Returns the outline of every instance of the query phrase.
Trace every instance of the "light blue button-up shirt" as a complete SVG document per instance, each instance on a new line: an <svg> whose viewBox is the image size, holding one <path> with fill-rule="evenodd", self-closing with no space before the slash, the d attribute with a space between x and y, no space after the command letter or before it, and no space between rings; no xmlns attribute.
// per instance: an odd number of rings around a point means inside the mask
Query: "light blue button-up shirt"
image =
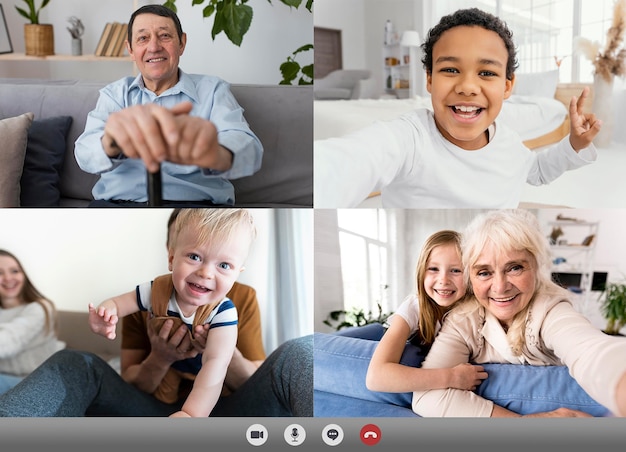
<svg viewBox="0 0 626 452"><path fill-rule="evenodd" d="M213 122L218 132L218 142L233 153L233 165L228 171L219 172L188 165L182 165L165 162L161 163L162 195L164 200L177 201L209 200L216 204L234 205L234 188L229 180L251 175L260 169L263 150L262 145L245 120L243 110L234 97L227 82L215 76L188 74L179 69L179 83L158 96L146 88L141 75L123 78L102 88L95 109L89 113L83 134L75 142L75 154L78 165L86 172L101 175L92 191L94 198L104 200L126 200L144 202L148 199L146 169L141 159L111 158L106 155L101 142L106 121L111 113L133 105L153 103L169 108L183 101L191 101L193 105L191 115L205 118Z"/></svg>

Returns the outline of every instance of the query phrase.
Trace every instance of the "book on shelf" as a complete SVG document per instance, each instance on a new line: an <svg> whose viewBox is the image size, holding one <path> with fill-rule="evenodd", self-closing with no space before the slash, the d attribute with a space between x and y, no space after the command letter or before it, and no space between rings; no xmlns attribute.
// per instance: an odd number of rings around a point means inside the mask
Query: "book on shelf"
<svg viewBox="0 0 626 452"><path fill-rule="evenodd" d="M111 37L111 33L113 26L113 22L109 22L105 24L105 25L99 41L97 45L96 49L94 53L97 56L104 56L107 46Z"/></svg>
<svg viewBox="0 0 626 452"><path fill-rule="evenodd" d="M128 36L128 24L122 24L122 31L121 29L120 34L115 51L115 56L124 56L124 52L126 49L126 39Z"/></svg>
<svg viewBox="0 0 626 452"><path fill-rule="evenodd" d="M105 50L103 56L109 57L114 56L114 50L116 49L117 41L118 37L119 37L122 26L122 24L118 22L113 22L110 39L109 39Z"/></svg>
<svg viewBox="0 0 626 452"><path fill-rule="evenodd" d="M128 24L124 23L118 35L118 38L116 46L114 50L113 56L120 57L124 55L125 49L125 43L127 36L128 28Z"/></svg>

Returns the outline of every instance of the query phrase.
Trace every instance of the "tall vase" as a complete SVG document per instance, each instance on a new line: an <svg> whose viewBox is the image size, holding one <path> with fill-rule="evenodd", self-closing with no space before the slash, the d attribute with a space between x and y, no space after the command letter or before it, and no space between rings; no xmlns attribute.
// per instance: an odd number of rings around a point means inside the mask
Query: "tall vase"
<svg viewBox="0 0 626 452"><path fill-rule="evenodd" d="M596 146L602 148L608 147L612 141L614 129L613 94L613 88L614 76L610 76L610 79L608 80L600 75L595 75L593 85L593 96L592 111L596 117L602 121L602 126L600 131L593 141Z"/></svg>

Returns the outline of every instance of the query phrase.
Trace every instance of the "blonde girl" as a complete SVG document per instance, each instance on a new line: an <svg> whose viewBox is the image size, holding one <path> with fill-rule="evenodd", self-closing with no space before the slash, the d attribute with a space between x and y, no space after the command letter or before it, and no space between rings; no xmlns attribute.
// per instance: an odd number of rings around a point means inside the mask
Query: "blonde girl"
<svg viewBox="0 0 626 452"><path fill-rule="evenodd" d="M432 234L426 241L419 256L416 268L416 293L407 297L390 319L390 326L381 339L370 361L366 378L366 385L369 390L385 392L409 392L419 390L453 388L474 390L487 375L483 367L464 363L451 368L427 369L413 367L400 364L400 359L408 340L424 349L428 349L433 342L446 313L456 302L465 298L467 286L463 273L460 244L461 238L456 231L444 230Z"/></svg>

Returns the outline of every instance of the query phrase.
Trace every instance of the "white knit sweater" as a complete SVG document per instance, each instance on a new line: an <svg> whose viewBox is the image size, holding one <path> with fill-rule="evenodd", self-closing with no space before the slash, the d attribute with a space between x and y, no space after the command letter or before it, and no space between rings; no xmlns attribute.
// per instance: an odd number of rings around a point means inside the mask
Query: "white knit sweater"
<svg viewBox="0 0 626 452"><path fill-rule="evenodd" d="M65 343L57 339L53 331L48 332L46 325L46 312L41 304L34 302L7 309L0 308L0 373L22 376L29 374L53 353L65 348Z"/></svg>

